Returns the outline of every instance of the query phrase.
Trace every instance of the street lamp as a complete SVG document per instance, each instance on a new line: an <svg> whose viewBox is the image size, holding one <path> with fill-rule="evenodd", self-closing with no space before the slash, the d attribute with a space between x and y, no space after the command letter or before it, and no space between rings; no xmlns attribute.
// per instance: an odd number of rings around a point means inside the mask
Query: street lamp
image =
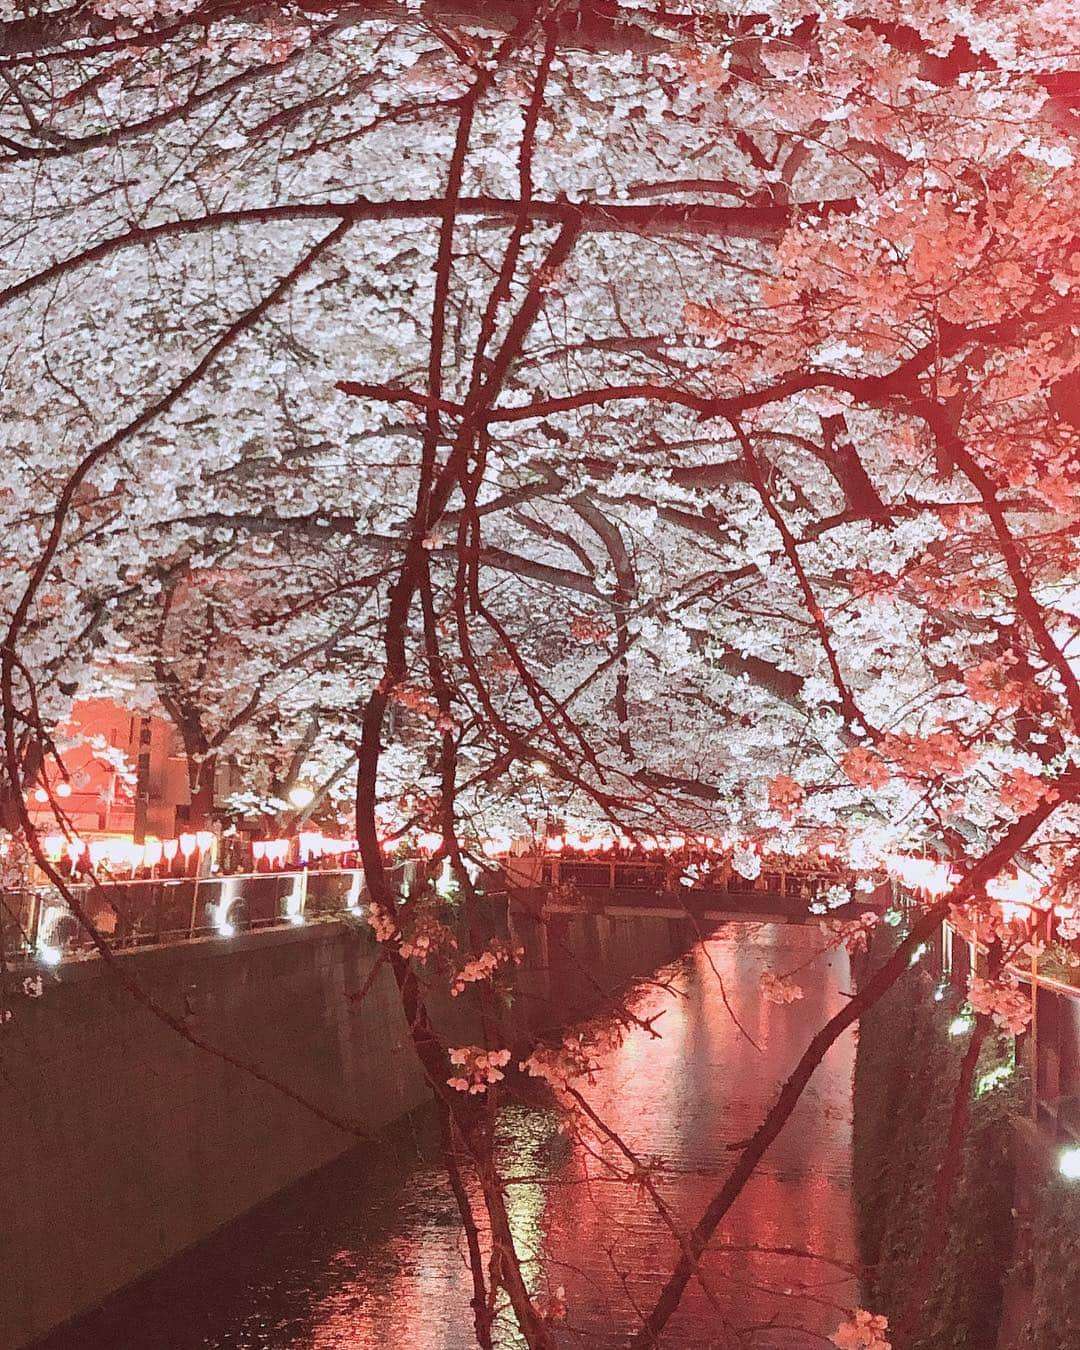
<svg viewBox="0 0 1080 1350"><path fill-rule="evenodd" d="M306 785L298 784L289 790L288 797L291 804L298 809L303 810L312 804L316 795L313 789Z"/></svg>

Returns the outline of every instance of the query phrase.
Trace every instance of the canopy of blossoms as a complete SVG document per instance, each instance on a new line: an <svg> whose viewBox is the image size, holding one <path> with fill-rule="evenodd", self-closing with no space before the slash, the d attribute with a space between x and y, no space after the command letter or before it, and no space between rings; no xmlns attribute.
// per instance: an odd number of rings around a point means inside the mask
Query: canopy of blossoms
<svg viewBox="0 0 1080 1350"><path fill-rule="evenodd" d="M102 695L175 721L200 793L222 756L239 763L257 802L304 776L348 808L377 893L386 819L439 834L450 858L497 829L690 830L794 850L823 837L840 841L856 869L928 850L946 861L936 904L972 904L982 924L987 883L1017 866L1060 905L1073 903L1080 719L1080 373L1076 17L1072 0L873 0L718 2L391 0L250 5L240 0L78 0L27 9L0 7L0 340L4 356L0 555L6 823L13 828L74 698ZM501 1051L467 1046L453 1063L468 1091L501 1075ZM884 1346L882 1319L858 1312L836 1344ZM978 1011L1015 1022L1010 989L980 989Z"/></svg>

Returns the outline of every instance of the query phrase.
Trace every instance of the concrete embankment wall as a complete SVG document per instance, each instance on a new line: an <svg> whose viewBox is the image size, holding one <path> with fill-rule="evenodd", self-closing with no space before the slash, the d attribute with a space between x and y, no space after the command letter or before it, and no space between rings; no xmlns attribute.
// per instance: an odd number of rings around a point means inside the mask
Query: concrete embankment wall
<svg viewBox="0 0 1080 1350"><path fill-rule="evenodd" d="M214 1230L350 1146L351 1138L266 1085L188 1043L142 1007L94 962L66 965L40 998L15 997L13 1018L0 1032L0 1347L19 1347ZM381 967L361 1002L349 998L364 988L377 955L369 937L334 923L127 954L121 959L143 987L208 1041L271 1073L315 1102L373 1132L423 1102L426 1094L388 968Z"/></svg>
<svg viewBox="0 0 1080 1350"><path fill-rule="evenodd" d="M351 1147L355 1140L245 1072L191 1045L142 1007L94 961L64 965L38 998L13 996L14 1018L0 1029L0 1350L26 1345ZM327 923L132 952L121 958L141 986L207 1041L267 1071L321 1106L373 1134L429 1099L387 966L372 972L379 954L366 926ZM693 940L689 929L668 919L579 916L527 920L525 981L531 997L521 1003L520 1037L548 1029L603 1003L602 989L661 965Z"/></svg>

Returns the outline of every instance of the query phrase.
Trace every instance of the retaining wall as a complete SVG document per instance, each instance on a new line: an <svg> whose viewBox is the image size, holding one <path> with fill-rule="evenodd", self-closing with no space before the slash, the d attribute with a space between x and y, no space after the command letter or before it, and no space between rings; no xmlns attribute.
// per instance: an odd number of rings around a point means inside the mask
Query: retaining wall
<svg viewBox="0 0 1080 1350"><path fill-rule="evenodd" d="M95 960L62 965L37 998L13 995L14 1015L0 1033L0 1350L24 1346L351 1147L356 1140L241 1070L189 1044L139 1004ZM146 991L208 1041L260 1067L327 1109L373 1134L429 1099L387 966L373 972L378 951L365 924L329 922L134 951L119 957ZM607 991L670 960L693 942L694 930L685 922L647 916L617 919L582 913L549 921L536 914L512 925L528 950L514 1036L519 1044L604 1004ZM465 1001L452 1009L467 1040Z"/></svg>

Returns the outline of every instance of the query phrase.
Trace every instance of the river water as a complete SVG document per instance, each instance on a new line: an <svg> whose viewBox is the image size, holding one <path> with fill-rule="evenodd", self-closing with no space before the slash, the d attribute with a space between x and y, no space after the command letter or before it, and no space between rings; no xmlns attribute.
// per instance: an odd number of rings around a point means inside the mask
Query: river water
<svg viewBox="0 0 1080 1350"><path fill-rule="evenodd" d="M455 1205L440 1171L430 1123L419 1117L398 1128L387 1142L358 1150L290 1190L41 1344L44 1350L456 1350L472 1345L469 1278ZM731 1148L751 1132L815 1029L842 1005L850 979L846 955L822 952L819 932L792 925L724 926L634 993L632 1005L641 1019L654 1018L659 1039L637 1029L605 1056L588 1100L611 1127L643 1157L657 1160L654 1175L665 1202L683 1227L691 1224L732 1161ZM849 1033L832 1048L788 1125L726 1219L702 1265L705 1285L692 1281L660 1344L690 1350L820 1350L858 1294L844 1264L854 1261L849 1175L852 1038ZM588 1146L561 1133L555 1109L536 1104L508 1106L501 1121L510 1214L535 1290L565 1291L561 1343L601 1350L625 1344L641 1309L648 1309L677 1253L676 1243L647 1196L612 1175L613 1146ZM798 969L804 999L783 1006L762 999L758 984L762 972ZM512 1330L503 1328L502 1345L518 1343Z"/></svg>

